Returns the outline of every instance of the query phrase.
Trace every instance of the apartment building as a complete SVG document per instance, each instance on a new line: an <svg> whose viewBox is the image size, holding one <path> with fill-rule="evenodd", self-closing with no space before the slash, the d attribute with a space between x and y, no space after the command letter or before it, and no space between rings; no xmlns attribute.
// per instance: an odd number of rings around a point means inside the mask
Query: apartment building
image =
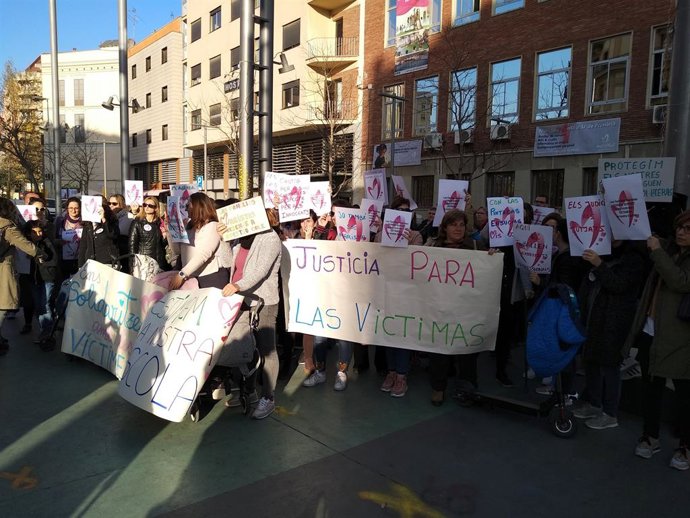
<svg viewBox="0 0 690 518"><path fill-rule="evenodd" d="M537 194L546 194L552 207L561 207L564 197L595 193L598 158L662 156L663 119L668 90L674 0L612 0L608 2L556 0L428 0L428 6L402 16L396 0L365 3L363 83L373 85L365 97L361 154L371 168L374 146L383 141L422 141L421 161L414 165L396 167L396 174L404 175L420 208L433 206L439 178L469 179L475 200L483 200L485 196L518 195L529 201ZM584 141L597 136L602 127L612 128L610 145L600 148L582 143L579 149L551 154L535 136L577 130ZM399 98L380 97L381 91Z"/></svg>
<svg viewBox="0 0 690 518"><path fill-rule="evenodd" d="M138 107L130 111L129 130L130 167L133 179L143 180L145 188L154 188L176 183L189 181L189 160L184 160L183 111L183 87L182 68L183 48L181 19L177 18L128 49L128 86L130 98Z"/></svg>

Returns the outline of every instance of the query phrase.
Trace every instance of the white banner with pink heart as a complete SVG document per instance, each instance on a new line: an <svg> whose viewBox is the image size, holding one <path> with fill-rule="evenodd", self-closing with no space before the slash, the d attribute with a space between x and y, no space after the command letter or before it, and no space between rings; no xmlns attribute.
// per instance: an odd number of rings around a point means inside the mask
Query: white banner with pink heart
<svg viewBox="0 0 690 518"><path fill-rule="evenodd" d="M311 182L309 185L309 195L310 209L314 210L317 216L321 216L330 212L332 204L330 184L327 180L322 182Z"/></svg>
<svg viewBox="0 0 690 518"><path fill-rule="evenodd" d="M143 203L143 181L137 180L125 180L125 201L126 205L137 205L141 206Z"/></svg>
<svg viewBox="0 0 690 518"><path fill-rule="evenodd" d="M382 201L384 204L388 204L388 197L386 175L385 169L375 169L373 170L365 171L364 176L364 198Z"/></svg>
<svg viewBox="0 0 690 518"><path fill-rule="evenodd" d="M26 222L37 219L37 213L35 205L18 205L16 206L20 213L24 221Z"/></svg>
<svg viewBox="0 0 690 518"><path fill-rule="evenodd" d="M279 212L279 218L280 222L286 222L308 218L311 206L311 202L309 198L310 188L310 175L287 174L268 172L264 176L263 197L265 208L277 208Z"/></svg>
<svg viewBox="0 0 690 518"><path fill-rule="evenodd" d="M95 223L100 223L102 218L103 209L101 196L83 195L81 198L81 217L83 221L87 221Z"/></svg>
<svg viewBox="0 0 690 518"><path fill-rule="evenodd" d="M435 227L439 226L446 212L453 209L464 210L466 205L466 197L469 187L469 182L462 180L451 180L441 179L439 182L437 209L432 225Z"/></svg>
<svg viewBox="0 0 690 518"><path fill-rule="evenodd" d="M381 245L391 247L408 247L408 241L405 236L405 232L410 230L412 217L412 212L399 211L391 209L386 209L382 225L383 229L381 233Z"/></svg>
<svg viewBox="0 0 690 518"><path fill-rule="evenodd" d="M519 223L515 225L514 234L515 241L513 247L516 266L525 268L532 272L540 274L547 274L551 272L553 231L551 227L539 225L529 225Z"/></svg>
<svg viewBox="0 0 690 518"><path fill-rule="evenodd" d="M591 196L566 198L565 203L570 251L570 256L582 256L585 250L591 250L600 255L609 255L611 251L611 233L603 197L596 195Z"/></svg>
<svg viewBox="0 0 690 518"><path fill-rule="evenodd" d="M381 216L383 209L384 201L364 198L362 200L360 205L362 210L367 214L367 219L369 223L370 231L374 233L378 232L381 226Z"/></svg>
<svg viewBox="0 0 690 518"><path fill-rule="evenodd" d="M345 241L352 241L356 242L369 241L370 231L368 216L362 209L354 209L335 207L334 211L337 234L336 240Z"/></svg>
<svg viewBox="0 0 690 518"><path fill-rule="evenodd" d="M603 179L604 195L609 223L611 227L613 238L620 240L645 240L652 235L646 207L641 173Z"/></svg>
<svg viewBox="0 0 690 518"><path fill-rule="evenodd" d="M513 234L516 224L524 222L524 206L522 198L518 197L497 197L493 198L487 198L487 204L489 224L489 232L490 246L495 247L512 246L514 242L514 238Z"/></svg>

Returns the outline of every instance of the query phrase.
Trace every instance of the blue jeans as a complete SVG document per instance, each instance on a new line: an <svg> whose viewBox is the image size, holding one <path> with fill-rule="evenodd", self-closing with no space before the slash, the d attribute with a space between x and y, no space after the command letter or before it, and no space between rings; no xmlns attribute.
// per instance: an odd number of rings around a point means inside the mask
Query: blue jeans
<svg viewBox="0 0 690 518"><path fill-rule="evenodd" d="M395 372L401 375L407 375L409 371L412 351L408 349L390 347L386 347L387 370Z"/></svg>
<svg viewBox="0 0 690 518"><path fill-rule="evenodd" d="M342 364L349 364L352 356L354 343L349 341L338 339L333 340L325 337L314 336L314 357L317 367L324 365L327 357L329 341L335 342L338 352L338 361Z"/></svg>
<svg viewBox="0 0 690 518"><path fill-rule="evenodd" d="M39 325L42 332L49 332L53 324L53 312L52 308L53 294L55 286L55 282L49 281L38 284L32 284L32 293L35 310L35 312L38 316Z"/></svg>

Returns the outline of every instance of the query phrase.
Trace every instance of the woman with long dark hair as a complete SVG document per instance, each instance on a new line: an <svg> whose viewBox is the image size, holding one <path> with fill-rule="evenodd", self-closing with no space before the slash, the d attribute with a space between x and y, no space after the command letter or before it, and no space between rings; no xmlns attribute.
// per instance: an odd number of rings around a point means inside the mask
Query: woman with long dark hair
<svg viewBox="0 0 690 518"><path fill-rule="evenodd" d="M108 265L114 264L119 255L118 243L119 233L118 220L110 208L105 198L101 197L101 207L99 210L100 221L96 223L87 221L83 223L83 230L81 239L79 245L78 266L81 268L89 259Z"/></svg>

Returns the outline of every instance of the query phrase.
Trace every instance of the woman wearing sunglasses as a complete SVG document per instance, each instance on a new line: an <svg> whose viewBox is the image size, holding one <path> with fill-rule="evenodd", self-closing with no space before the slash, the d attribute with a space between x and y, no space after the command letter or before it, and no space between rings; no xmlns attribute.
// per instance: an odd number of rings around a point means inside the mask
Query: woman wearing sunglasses
<svg viewBox="0 0 690 518"><path fill-rule="evenodd" d="M129 234L129 252L134 255L132 263L132 275L143 280L149 280L162 271L168 271L170 267L166 260L166 240L161 230L161 220L159 214L159 203L155 197L148 196L143 200L142 208L131 226Z"/></svg>
<svg viewBox="0 0 690 518"><path fill-rule="evenodd" d="M89 258L101 263L111 265L115 263L119 255L118 244L119 232L118 221L105 199L101 196L102 204L99 210L100 222L94 223L89 221L83 222L83 232L81 240L79 244L78 260L79 267L84 265Z"/></svg>

